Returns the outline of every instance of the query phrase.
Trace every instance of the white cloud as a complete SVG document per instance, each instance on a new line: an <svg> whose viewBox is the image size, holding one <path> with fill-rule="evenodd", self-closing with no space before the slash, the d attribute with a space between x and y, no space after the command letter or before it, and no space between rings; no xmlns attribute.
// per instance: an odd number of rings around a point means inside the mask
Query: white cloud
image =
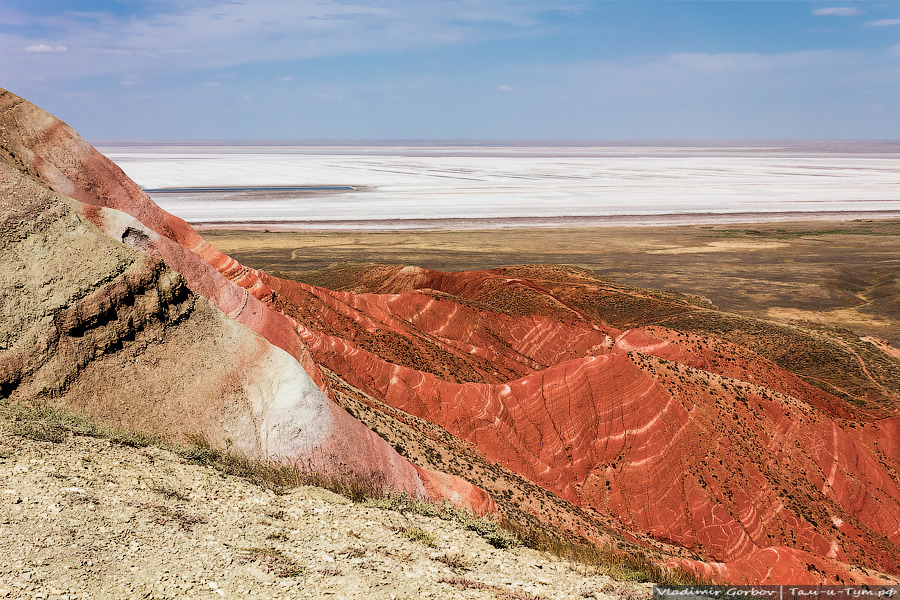
<svg viewBox="0 0 900 600"><path fill-rule="evenodd" d="M292 81L292 76L284 76L280 78L280 81L287 82Z"/></svg>
<svg viewBox="0 0 900 600"><path fill-rule="evenodd" d="M513 90L512 86L506 85L502 85L497 88L499 92L500 91L505 92L509 92Z"/></svg>
<svg viewBox="0 0 900 600"><path fill-rule="evenodd" d="M814 11L814 14L820 16L851 16L858 15L860 12L858 8L854 7L830 7L826 8L822 8Z"/></svg>
<svg viewBox="0 0 900 600"><path fill-rule="evenodd" d="M772 54L752 53L681 53L670 55L654 63L660 67L675 71L714 74L731 74L757 72L775 72L782 71L838 68L856 62L859 58L853 51L823 50L799 51Z"/></svg>
<svg viewBox="0 0 900 600"><path fill-rule="evenodd" d="M67 52L67 47L60 45L55 46L51 46L44 44L40 44L36 45L31 45L26 47L24 51L31 53L58 53Z"/></svg>
<svg viewBox="0 0 900 600"><path fill-rule="evenodd" d="M803 89L825 86L848 89L860 89L869 84L881 86L883 81L896 80L900 77L890 51L875 52L844 50L823 50L766 54L760 53L681 53L664 56L600 61L585 63L573 63L564 68L557 66L543 68L535 77L545 82L544 87L555 87L573 97L605 99L626 98L643 101L647 99L680 95L695 98L714 97L718 94L734 94L737 89L750 94L762 94L762 90Z"/></svg>
<svg viewBox="0 0 900 600"><path fill-rule="evenodd" d="M455 2L444 0L313 0L286 2L278 0L184 2L180 0L158 0L152 4L153 10L124 16L111 13L62 11L55 14L17 14L24 30L36 27L54 37L39 45L28 46L28 52L64 52L61 40L78 49L78 59L57 66L57 71L45 73L50 77L65 79L103 75L124 75L135 71L151 75L226 68L265 62L294 61L322 57L375 52L388 53L517 37L536 37L553 26L542 24L546 12L568 12L589 4L591 0L503 0ZM0 55L33 43L21 34L0 34ZM33 72L36 67L21 60L14 70L25 74Z"/></svg>
<svg viewBox="0 0 900 600"><path fill-rule="evenodd" d="M866 25L879 27L888 26L895 26L900 25L900 19L882 19L866 23Z"/></svg>

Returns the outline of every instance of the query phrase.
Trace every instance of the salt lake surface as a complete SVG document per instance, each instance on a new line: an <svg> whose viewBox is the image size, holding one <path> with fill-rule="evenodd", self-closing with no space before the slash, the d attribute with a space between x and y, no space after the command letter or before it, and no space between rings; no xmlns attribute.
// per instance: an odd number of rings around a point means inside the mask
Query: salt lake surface
<svg viewBox="0 0 900 600"><path fill-rule="evenodd" d="M163 208L195 225L231 226L249 224L278 228L340 229L349 228L382 229L551 225L655 224L829 218L900 217L900 143L812 143L755 145L742 146L628 145L330 145L143 145L99 147L110 157ZM272 190L272 188L351 188Z"/></svg>

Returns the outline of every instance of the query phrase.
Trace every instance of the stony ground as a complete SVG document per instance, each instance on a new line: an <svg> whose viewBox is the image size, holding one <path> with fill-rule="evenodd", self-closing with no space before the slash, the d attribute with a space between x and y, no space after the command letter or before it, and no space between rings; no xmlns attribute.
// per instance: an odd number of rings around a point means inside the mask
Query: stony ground
<svg viewBox="0 0 900 600"><path fill-rule="evenodd" d="M514 600L627 597L649 596L648 585L623 583L528 549L499 550L456 523L358 504L323 489L307 487L280 496L243 480L186 462L176 454L157 447L131 448L100 439L69 435L57 443L11 435L0 426L0 598L368 598L450 598Z"/></svg>

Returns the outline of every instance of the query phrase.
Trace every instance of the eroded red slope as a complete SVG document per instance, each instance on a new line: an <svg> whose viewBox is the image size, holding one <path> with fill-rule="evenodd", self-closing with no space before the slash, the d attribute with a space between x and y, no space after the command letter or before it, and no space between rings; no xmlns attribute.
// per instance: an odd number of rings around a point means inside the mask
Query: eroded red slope
<svg viewBox="0 0 900 600"><path fill-rule="evenodd" d="M402 280L403 270L389 272L390 294L347 294L263 277L279 309L307 325L302 335L317 360L366 392L398 408L441 425L482 449L488 456L577 505L615 515L627 528L695 551L706 559L691 564L707 576L730 581L863 581L870 576L848 565L859 564L896 574L900 568L900 490L896 477L900 454L891 433L898 427L896 418L876 421L753 353L730 343L653 326L623 331L592 322L546 293L537 282L510 279L492 272L444 274L406 268L412 282ZM492 291L512 284L545 294L535 315L493 311L478 304L486 288ZM449 375L441 370L449 353L458 366Z"/></svg>

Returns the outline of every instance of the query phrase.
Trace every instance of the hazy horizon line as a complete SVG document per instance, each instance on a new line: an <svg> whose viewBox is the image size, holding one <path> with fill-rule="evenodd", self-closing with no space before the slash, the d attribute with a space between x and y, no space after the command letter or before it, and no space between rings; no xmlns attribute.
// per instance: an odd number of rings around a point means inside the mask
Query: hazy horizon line
<svg viewBox="0 0 900 600"><path fill-rule="evenodd" d="M137 145L178 145L291 146L425 146L431 145L464 146L520 146L525 147L540 146L577 147L684 147L701 146L708 147L761 146L817 146L840 145L885 146L900 145L900 138L870 139L768 138L662 139L554 139L550 138L522 139L429 138L339 139L318 138L282 139L257 138L253 139L231 138L210 138L206 139L125 139L91 140L92 144L98 146Z"/></svg>

